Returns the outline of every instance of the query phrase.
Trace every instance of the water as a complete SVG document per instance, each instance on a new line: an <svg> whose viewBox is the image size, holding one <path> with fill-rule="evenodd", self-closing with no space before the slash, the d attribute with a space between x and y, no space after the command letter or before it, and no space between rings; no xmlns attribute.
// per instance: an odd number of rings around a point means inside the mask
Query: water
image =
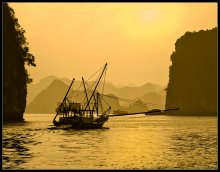
<svg viewBox="0 0 220 172"><path fill-rule="evenodd" d="M16 123L4 123L3 128L3 169L217 169L217 117L202 117L170 116L148 116L140 115L117 117L112 117L104 125L105 128L93 130L78 130L70 129L66 130L60 129L47 129L52 127L52 120L55 115L49 114L25 114L26 122Z"/></svg>

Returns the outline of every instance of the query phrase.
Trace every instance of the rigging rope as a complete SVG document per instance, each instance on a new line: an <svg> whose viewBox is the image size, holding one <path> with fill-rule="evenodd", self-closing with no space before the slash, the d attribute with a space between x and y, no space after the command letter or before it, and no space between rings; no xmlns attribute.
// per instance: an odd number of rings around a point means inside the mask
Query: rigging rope
<svg viewBox="0 0 220 172"><path fill-rule="evenodd" d="M103 66L96 72L88 79L85 81L88 81L96 74L102 69L103 69L105 65Z"/></svg>
<svg viewBox="0 0 220 172"><path fill-rule="evenodd" d="M148 103L138 103L137 100L132 100L124 98L116 97L108 95L103 94L104 90L105 81L107 70L107 66L106 69L104 72L104 77L102 84L103 82L102 91L101 89L102 93L100 95L116 99L129 103L133 103L131 104L145 107L154 106L160 108L161 108L164 106L160 104ZM89 86L91 85L87 82L101 70L106 66L104 65L85 81L84 81L88 96L93 90L93 88L96 84L97 83L99 78L100 78L101 74L100 73L98 79L97 79L93 82L91 86ZM71 90L71 95L68 97L74 98L72 97L76 97L76 103L80 95L82 94L86 94L82 91L84 90L80 91L80 89L82 86L82 82L81 82L75 92L79 94L74 95L73 90ZM101 97L104 102L109 106L109 105L103 97ZM101 84L99 86L98 84L97 90L99 89ZM84 103L86 98L86 96L83 100ZM68 98L67 101L69 102Z"/></svg>
<svg viewBox="0 0 220 172"><path fill-rule="evenodd" d="M76 91L70 90L72 91L68 94L69 96L67 97L71 98L71 99L76 97L76 103L79 97L79 95L81 95L85 93L82 91L80 91L80 89L82 86L82 82L80 82L79 86L74 90ZM97 78L96 80L92 85L91 88L90 86L87 82L88 81L94 76L101 70L105 67L105 65L103 66L99 69L85 81L86 84L88 88L89 88L92 90L94 90L92 88L95 86L98 80ZM74 94L74 93L79 93L75 95ZM101 74L99 74L99 76L98 79L99 78ZM106 74L106 71L105 72Z"/></svg>
<svg viewBox="0 0 220 172"><path fill-rule="evenodd" d="M162 108L163 106L163 105L151 103L145 103L141 104L136 102L138 100L132 100L124 98L116 97L108 95L102 94L102 96L104 96L112 98L117 99L121 101L123 101L129 103L133 103L134 105L138 105L146 107L149 107L149 105L152 106L159 107L157 108Z"/></svg>

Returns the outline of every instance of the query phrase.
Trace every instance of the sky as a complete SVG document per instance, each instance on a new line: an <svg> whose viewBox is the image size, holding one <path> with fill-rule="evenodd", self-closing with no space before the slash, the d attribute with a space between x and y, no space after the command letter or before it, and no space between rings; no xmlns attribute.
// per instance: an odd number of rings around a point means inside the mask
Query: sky
<svg viewBox="0 0 220 172"><path fill-rule="evenodd" d="M25 36L29 43L30 51L35 57L36 67L27 67L34 84L41 79L50 75L54 75L60 77L75 78L79 80L83 77L88 78L104 65L107 62L108 63L106 79L116 85L121 86L129 85L140 86L148 82L154 83L162 85L167 85L169 80L169 66L171 65L170 56L175 49L175 41L188 31L196 31L210 29L217 26L217 3L9 3L9 6L13 8L20 24L26 31Z"/></svg>

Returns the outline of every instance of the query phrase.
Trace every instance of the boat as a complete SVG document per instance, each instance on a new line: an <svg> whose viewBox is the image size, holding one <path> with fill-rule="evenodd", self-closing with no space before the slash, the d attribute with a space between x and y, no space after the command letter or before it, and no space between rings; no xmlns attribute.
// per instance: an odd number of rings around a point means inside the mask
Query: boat
<svg viewBox="0 0 220 172"><path fill-rule="evenodd" d="M118 109L118 110L113 111L113 114L127 114L128 112L127 111Z"/></svg>
<svg viewBox="0 0 220 172"><path fill-rule="evenodd" d="M101 72L95 82L91 86L86 82L82 76L82 83L84 89L80 90L81 85L78 89L72 89L72 86L75 80L74 77L61 103L58 103L56 110L56 114L53 120L53 123L55 127L64 129L68 128L79 129L98 129L103 128L104 122L108 121L109 117L120 116L143 114L147 115L154 114L163 114L168 111L179 110L179 108L167 109L166 110L154 109L149 111L141 112L130 113L126 111L118 110L113 112L113 114L110 114L111 108L102 96L108 96L103 93L104 89L105 77L106 75L107 63L101 68ZM102 93L98 90L102 78L104 78L103 84ZM81 99L77 97L83 93ZM70 91L73 95L71 97ZM105 105L103 104L105 101Z"/></svg>
<svg viewBox="0 0 220 172"><path fill-rule="evenodd" d="M79 129L98 129L102 128L105 122L109 119L108 115L110 112L111 108L108 104L104 106L103 103L101 95L97 89L99 87L101 79L103 78L104 73L106 73L107 66L107 62L103 68L101 72L101 73L96 81L93 85L94 86L86 86L88 85L82 76L82 82L84 89L84 90L78 91L71 88L75 80L74 77L63 99L62 103L59 103L59 104L56 110L56 114L53 120L53 122L54 126L58 127L63 126L70 126L70 128ZM81 92L83 91L84 99L79 100L76 98L78 94L79 94L83 93ZM71 91L76 93L75 96L75 99L70 96L69 94ZM103 88L104 90L104 86L103 84ZM58 122L57 120L58 117Z"/></svg>
<svg viewBox="0 0 220 172"><path fill-rule="evenodd" d="M145 115L165 115L169 113L167 112L171 113L172 111L179 110L179 108L172 108L163 110L159 109L153 109L149 111L145 112Z"/></svg>

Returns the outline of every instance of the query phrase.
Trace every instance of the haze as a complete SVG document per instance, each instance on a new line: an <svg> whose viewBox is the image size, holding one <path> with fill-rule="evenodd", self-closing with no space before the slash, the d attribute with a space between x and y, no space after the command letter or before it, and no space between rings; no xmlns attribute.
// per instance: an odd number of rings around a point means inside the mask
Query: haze
<svg viewBox="0 0 220 172"><path fill-rule="evenodd" d="M55 75L59 77L63 77L81 79L81 77L87 78L108 62L108 67L106 79L118 85L141 85L150 82L166 85L169 79L170 56L174 50L176 40L187 31L194 31L210 29L217 26L217 3L8 3L13 8L21 26L25 29L26 33L25 35L29 44L31 52L35 57L37 68L27 68L35 83L41 79L49 75Z"/></svg>

